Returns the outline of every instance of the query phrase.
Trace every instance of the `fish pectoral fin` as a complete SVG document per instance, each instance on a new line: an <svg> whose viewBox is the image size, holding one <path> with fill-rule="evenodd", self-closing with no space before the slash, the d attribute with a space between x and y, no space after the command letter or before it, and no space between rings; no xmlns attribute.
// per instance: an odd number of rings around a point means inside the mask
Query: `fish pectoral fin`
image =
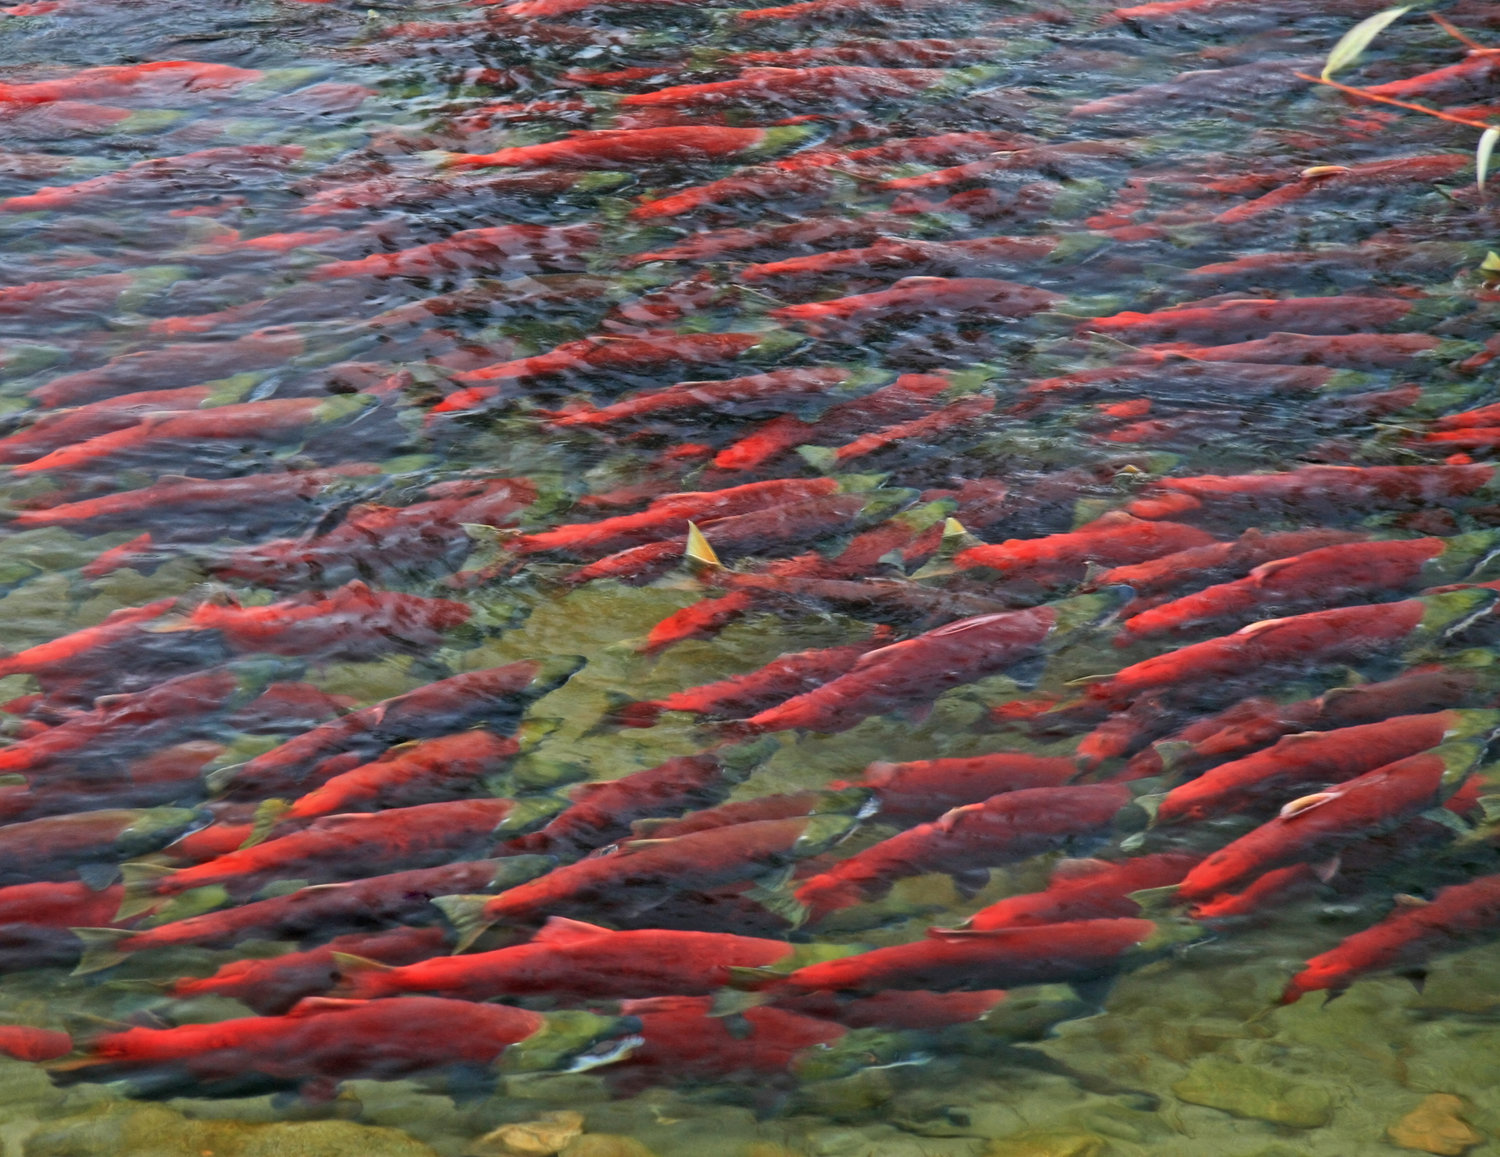
<svg viewBox="0 0 1500 1157"><path fill-rule="evenodd" d="M341 976L347 976L358 972L377 971L395 971L394 966L359 955L334 951L331 955L332 960Z"/></svg>
<svg viewBox="0 0 1500 1157"><path fill-rule="evenodd" d="M1337 855L1328 860L1313 866L1314 875L1323 883L1327 884L1336 876L1341 866L1341 859Z"/></svg>
<svg viewBox="0 0 1500 1157"><path fill-rule="evenodd" d="M79 879L93 892L103 891L115 882L119 875L119 865L104 863L79 865L76 869Z"/></svg>

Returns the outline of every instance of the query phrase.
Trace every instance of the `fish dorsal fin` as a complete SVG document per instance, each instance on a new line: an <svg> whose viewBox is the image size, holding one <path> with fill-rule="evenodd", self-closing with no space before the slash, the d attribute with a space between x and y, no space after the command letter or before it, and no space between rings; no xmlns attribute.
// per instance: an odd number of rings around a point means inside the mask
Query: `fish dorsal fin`
<svg viewBox="0 0 1500 1157"><path fill-rule="evenodd" d="M288 1018L306 1017L331 1012L344 1011L362 1006L368 1003L364 1000L324 996L309 996L301 999L287 1012L283 1015Z"/></svg>
<svg viewBox="0 0 1500 1157"><path fill-rule="evenodd" d="M331 955L333 961L341 975L347 976L356 972L377 971L395 971L394 966L359 955L334 951Z"/></svg>
<svg viewBox="0 0 1500 1157"><path fill-rule="evenodd" d="M1115 866L1107 861L1091 858L1061 859L1054 866L1050 882L1056 883L1088 879L1113 870Z"/></svg>
<svg viewBox="0 0 1500 1157"><path fill-rule="evenodd" d="M564 917L552 916L540 930L532 937L531 943L559 948L571 946L614 935L613 931L604 927Z"/></svg>
<svg viewBox="0 0 1500 1157"><path fill-rule="evenodd" d="M942 928L932 927L927 929L926 936L931 939L940 940L964 940L981 938L1000 939L1014 936L1019 933L1033 931L1032 926L1016 928L978 929L968 928Z"/></svg>
<svg viewBox="0 0 1500 1157"><path fill-rule="evenodd" d="M1297 562L1298 558L1295 556L1286 558L1273 560L1257 566L1250 571L1247 577L1258 583L1262 583L1279 571Z"/></svg>

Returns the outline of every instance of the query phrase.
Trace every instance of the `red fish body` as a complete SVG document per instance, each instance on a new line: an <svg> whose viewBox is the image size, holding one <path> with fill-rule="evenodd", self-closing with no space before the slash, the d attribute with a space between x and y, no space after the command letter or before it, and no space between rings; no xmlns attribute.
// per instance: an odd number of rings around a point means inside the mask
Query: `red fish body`
<svg viewBox="0 0 1500 1157"><path fill-rule="evenodd" d="M1060 861L1044 891L1010 897L980 910L963 923L963 929L978 931L1085 920L1140 916L1140 907L1129 893L1177 884L1203 857L1198 853L1168 852L1141 856L1117 862L1091 861Z"/></svg>
<svg viewBox="0 0 1500 1157"><path fill-rule="evenodd" d="M716 828L664 840L629 840L492 897L450 897L438 903L466 940L494 922L533 924L550 915L581 916L607 913L612 920L637 915L659 905L675 893L708 890L753 879L823 851L852 832L857 823L844 816L826 815L760 821Z"/></svg>
<svg viewBox="0 0 1500 1157"><path fill-rule="evenodd" d="M367 660L392 649L428 650L439 646L444 634L467 621L472 611L465 603L394 592L376 591L358 580L318 596L258 606L205 602L198 605L185 617L184 626L217 632L234 652L315 655L324 659Z"/></svg>
<svg viewBox="0 0 1500 1157"><path fill-rule="evenodd" d="M318 947L266 958L254 958L227 963L205 978L178 979L169 991L177 1000L210 995L237 1000L262 1016L283 1015L304 997L326 993L334 986L340 974L334 953L354 955L392 966L403 965L444 952L447 933L438 926L400 928L374 934L358 934L336 938Z"/></svg>
<svg viewBox="0 0 1500 1157"><path fill-rule="evenodd" d="M1431 901L1399 906L1383 920L1346 938L1334 948L1311 959L1289 983L1281 998L1282 1004L1292 1003L1309 992L1325 990L1336 996L1364 973L1399 968L1421 968L1431 956L1491 938L1500 924L1500 877L1489 875L1442 889Z"/></svg>
<svg viewBox="0 0 1500 1157"><path fill-rule="evenodd" d="M547 270L573 270L581 267L581 255L599 241L599 231L591 226L508 225L462 230L439 241L390 253L378 253L362 259L326 263L310 273L311 280L374 277L443 277L472 272Z"/></svg>
<svg viewBox="0 0 1500 1157"><path fill-rule="evenodd" d="M826 301L787 306L770 311L768 315L781 321L795 324L818 336L896 318L916 318L933 315L944 319L971 315L1007 317L1023 317L1048 308L1062 300L1060 295L1017 283L987 278L908 277L899 281L889 289Z"/></svg>
<svg viewBox="0 0 1500 1157"><path fill-rule="evenodd" d="M1253 624L1232 634L1189 645L1130 666L1088 689L1092 698L1120 703L1147 693L1245 674L1352 659L1373 653L1385 653L1435 629L1440 630L1488 612L1494 592L1467 592L1458 597L1440 595L1391 603L1322 610Z"/></svg>
<svg viewBox="0 0 1500 1157"><path fill-rule="evenodd" d="M604 407L568 412L552 420L551 424L559 427L604 426L681 410L709 410L715 413L733 413L741 409L756 410L773 409L809 395L817 396L843 385L854 376L854 371L832 366L774 370L766 373L718 381L683 382L663 390L636 396Z"/></svg>
<svg viewBox="0 0 1500 1157"><path fill-rule="evenodd" d="M698 84L679 85L621 97L621 105L627 108L674 108L680 110L710 109L722 105L758 107L796 106L795 111L806 111L808 102L830 100L841 103L863 103L877 99L895 99L923 91L948 79L950 74L941 69L881 68L841 65L813 66L788 69L765 67L746 68L736 79Z"/></svg>
<svg viewBox="0 0 1500 1157"><path fill-rule="evenodd" d="M1295 556L1324 547L1359 541L1366 537L1362 532L1318 529L1268 533L1252 529L1233 541L1213 542L1176 551L1140 562L1111 567L1091 580L1095 586L1129 585L1142 599L1196 582L1227 580L1246 574L1261 564Z"/></svg>
<svg viewBox="0 0 1500 1157"><path fill-rule="evenodd" d="M915 420L928 411L932 400L950 387L950 379L938 374L904 374L891 384L861 397L830 406L816 422L808 422L792 414L784 414L770 421L718 453L712 463L717 468L728 472L758 469L794 447L838 435L862 432L877 424Z"/></svg>
<svg viewBox="0 0 1500 1157"><path fill-rule="evenodd" d="M1089 980L1120 970L1135 949L1147 949L1160 930L1154 922L1136 917L1065 922L984 932L942 932L916 942L896 945L801 968L767 985L767 990L777 995L824 991L881 992L890 989L948 991Z"/></svg>
<svg viewBox="0 0 1500 1157"><path fill-rule="evenodd" d="M563 684L583 665L580 658L566 656L547 661L529 660L452 676L350 713L301 734L238 767L226 788L235 798L262 798L270 794L297 793L309 772L321 759L348 752L370 753L406 740L445 735L486 720L498 729L513 727L527 704Z"/></svg>
<svg viewBox="0 0 1500 1157"><path fill-rule="evenodd" d="M856 787L869 789L878 803L881 816L901 822L935 820L950 809L983 801L1001 793L1030 788L1061 786L1078 774L1077 765L1071 759L1035 756L1012 752L998 752L986 756L934 759L902 763L875 762L867 767L862 780L829 785L834 790Z"/></svg>
<svg viewBox="0 0 1500 1157"><path fill-rule="evenodd" d="M351 509L343 521L328 532L301 539L283 539L228 551L210 567L218 576L273 586L321 580L324 584L354 577L354 572L398 567L409 570L424 563L439 563L459 557L472 545L464 524L503 526L537 497L536 487L523 478L488 479L473 493L461 493L399 507L363 505Z"/></svg>
<svg viewBox="0 0 1500 1157"><path fill-rule="evenodd" d="M917 66L930 68L990 63L1009 42L994 38L945 39L927 38L910 40L866 40L779 51L750 51L731 53L721 59L727 65L793 68L819 64L845 64L897 68ZM1001 134L992 134L987 152L1015 142ZM942 159L923 156L923 160Z"/></svg>
<svg viewBox="0 0 1500 1157"><path fill-rule="evenodd" d="M1260 874L1292 863L1313 861L1357 839L1388 830L1439 803L1446 789L1468 771L1478 754L1473 744L1456 743L1448 747L1409 756L1363 774L1328 791L1296 801L1297 805L1210 855L1183 879L1176 898L1187 903L1206 901L1223 892L1234 891Z"/></svg>
<svg viewBox="0 0 1500 1157"><path fill-rule="evenodd" d="M406 807L474 794L483 777L503 769L521 748L517 741L481 729L423 740L388 752L381 759L359 765L330 778L320 786L295 800L281 820L301 820L343 813Z"/></svg>
<svg viewBox="0 0 1500 1157"><path fill-rule="evenodd" d="M1214 586L1150 608L1128 618L1118 643L1227 620L1253 618L1265 606L1288 609L1311 603L1329 604L1356 595L1372 596L1409 591L1472 577L1469 572L1489 553L1487 545L1442 538L1423 538L1414 540L1349 543L1325 547L1258 565L1244 578Z"/></svg>
<svg viewBox="0 0 1500 1157"><path fill-rule="evenodd" d="M107 922L111 913L101 913L97 919L80 922L91 943L79 970L86 973L106 968L136 952L193 945L211 948L230 948L246 939L287 939L319 944L339 934L365 933L438 918L429 901L455 892L509 887L550 868L553 862L545 857L519 856L498 859L477 859L364 877L346 882L319 885L133 931L97 927ZM109 892L119 900L124 890L118 887Z"/></svg>
<svg viewBox="0 0 1500 1157"><path fill-rule="evenodd" d="M615 724L628 727L650 727L665 711L680 711L725 718L742 718L825 684L847 672L874 647L884 644L889 632L879 632L868 642L785 654L752 672L681 691L657 700L629 702L616 707L610 715Z"/></svg>
<svg viewBox="0 0 1500 1157"><path fill-rule="evenodd" d="M354 813L318 818L300 830L148 881L140 893L163 897L210 885L221 886L244 899L269 882L282 878L329 882L360 878L374 868L412 869L437 866L451 860L485 855L497 841L496 830L514 811L514 800L488 798L448 801L369 813Z"/></svg>
<svg viewBox="0 0 1500 1157"><path fill-rule="evenodd" d="M44 187L36 193L0 199L0 212L29 212L73 207L124 196L160 196L162 192L175 193L190 182L190 175L196 174L218 186L237 179L242 180L288 167L301 158L304 152L303 146L245 145L208 149L176 157L156 158L138 162L125 169L66 186ZM0 104L4 103L4 86L0 86Z"/></svg>
<svg viewBox="0 0 1500 1157"><path fill-rule="evenodd" d="M1284 798L1331 783L1342 782L1399 759L1426 751L1451 738L1500 725L1500 716L1492 712L1445 711L1422 715L1404 715L1362 725L1292 735L1249 756L1213 767L1201 776L1170 791L1158 804L1157 822L1202 818L1260 809L1265 801Z"/></svg>
<svg viewBox="0 0 1500 1157"><path fill-rule="evenodd" d="M1023 267L1042 260L1057 247L1057 238L989 237L943 242L887 238L862 248L839 250L751 265L739 272L739 279L746 282L787 284L843 276L888 278L894 274L963 277L982 271Z"/></svg>
<svg viewBox="0 0 1500 1157"><path fill-rule="evenodd" d="M104 464L116 470L141 458L180 457L213 443L264 444L303 440L320 427L352 419L375 401L370 395L358 394L332 398L302 398L272 399L147 416L137 424L73 444L12 467L16 473L97 468Z"/></svg>
<svg viewBox="0 0 1500 1157"><path fill-rule="evenodd" d="M1217 302L1211 305L1174 307L1149 313L1126 312L1081 323L1079 332L1094 332L1114 336L1133 343L1183 340L1208 343L1227 343L1267 337L1272 332L1287 330L1315 334L1348 334L1395 325L1411 314L1415 304L1410 299L1348 296L1277 299L1251 298Z"/></svg>
<svg viewBox="0 0 1500 1157"><path fill-rule="evenodd" d="M1222 213L1215 219L1218 224L1234 224L1255 219L1267 213L1276 212L1309 199L1328 197L1347 203L1363 194L1393 186L1399 189L1412 184L1421 185L1456 175L1470 165L1472 159L1466 154L1444 154L1429 156L1408 157L1347 166L1327 166L1305 172L1299 179L1251 201Z"/></svg>
<svg viewBox="0 0 1500 1157"><path fill-rule="evenodd" d="M56 79L0 85L0 103L25 105L67 100L119 99L139 94L170 95L179 92L200 92L240 86L261 79L262 72L219 64L188 61L156 61L138 64L106 66L84 69Z"/></svg>
<svg viewBox="0 0 1500 1157"><path fill-rule="evenodd" d="M103 400L70 410L55 411L43 415L26 428L0 440L0 462L11 464L29 461L74 442L82 441L134 425L147 414L195 409L215 392L208 386L198 386L163 390L146 391Z"/></svg>
<svg viewBox="0 0 1500 1157"><path fill-rule="evenodd" d="M886 235L910 232L911 222L893 214L867 214L849 218L812 218L782 225L720 230L696 235L670 247L636 254L626 259L626 264L637 265L658 261L711 261L729 254L738 254L744 259L782 257L835 243L846 245L870 245Z"/></svg>
<svg viewBox="0 0 1500 1157"><path fill-rule="evenodd" d="M1015 539L998 544L969 547L954 557L954 564L961 568L983 567L999 571L1007 579L1028 579L1050 583L1081 580L1088 565L1115 566L1144 562L1187 549L1207 546L1214 541L1211 535L1197 528L1169 522L1151 522L1112 512L1078 530L1039 538Z"/></svg>
<svg viewBox="0 0 1500 1157"><path fill-rule="evenodd" d="M616 931L554 916L526 943L479 954L435 957L402 968L352 971L349 988L360 998L386 997L406 993L426 993L470 1000L543 996L560 1002L711 994L729 983L729 968L770 966L792 955L795 947L782 941L719 933L649 929Z"/></svg>
<svg viewBox="0 0 1500 1157"><path fill-rule="evenodd" d="M102 666L107 671L116 657L135 649L142 637L141 625L168 613L176 604L176 598L165 598L137 607L128 607L112 612L96 626L84 628L23 650L0 660L0 677L25 673L35 676L46 690L58 685L97 677Z"/></svg>
<svg viewBox="0 0 1500 1157"><path fill-rule="evenodd" d="M803 1055L817 1054L842 1039L848 1030L840 1024L780 1008L752 1008L743 1013L743 1025L733 1027L725 1018L711 1015L713 1000L707 996L675 995L622 1002L620 1012L638 1021L642 1041L626 1058L606 1069L605 1080L617 1094L630 1094L655 1084L683 1081L717 1083L736 1080L762 1082L789 1073Z"/></svg>
<svg viewBox="0 0 1500 1157"><path fill-rule="evenodd" d="M175 741L229 704L241 690L240 680L229 670L219 670L176 676L141 691L109 697L91 710L80 712L32 737L0 749L0 773L24 773L37 779L37 785L69 778L68 770L85 758L98 765L92 774L102 781L124 760Z"/></svg>
<svg viewBox="0 0 1500 1157"><path fill-rule="evenodd" d="M134 1028L97 1037L88 1048L87 1064L75 1069L74 1076L114 1079L135 1075L159 1077L162 1069L197 1084L247 1079L293 1084L327 1096L339 1080L358 1078L389 1080L457 1063L484 1066L497 1062L507 1050L546 1030L547 1016L513 1007L411 996L401 1000L372 1002L307 1000L285 1016L246 1018L166 1029Z"/></svg>
<svg viewBox="0 0 1500 1157"><path fill-rule="evenodd" d="M681 529L688 520L704 523L834 494L839 490L836 479L776 479L717 490L674 493L652 502L645 511L585 523L565 524L548 531L523 536L517 544L522 553L562 552L575 557L596 557L634 546L650 543Z"/></svg>
<svg viewBox="0 0 1500 1157"><path fill-rule="evenodd" d="M1172 401L1194 401L1222 392L1239 399L1271 394L1305 394L1350 383L1351 376L1326 367L1208 361L1173 361L1160 365L1117 365L1090 369L1028 383L1022 395L1020 410L1024 413L1041 405L1122 398Z"/></svg>
<svg viewBox="0 0 1500 1157"><path fill-rule="evenodd" d="M192 386L245 371L273 367L305 351L304 338L291 327L261 330L226 342L176 343L117 356L100 367L59 375L29 393L39 405L52 407L84 404L105 398L142 390Z"/></svg>
<svg viewBox="0 0 1500 1157"><path fill-rule="evenodd" d="M595 849L629 833L632 821L659 815L672 815L721 800L733 784L720 759L711 752L667 760L659 765L612 780L580 785L569 792L572 803L536 833L521 838L516 845L526 851L572 856Z"/></svg>
<svg viewBox="0 0 1500 1157"><path fill-rule="evenodd" d="M485 155L455 155L449 162L457 167L506 166L605 169L615 168L634 169L644 165L703 163L789 147L807 136L806 130L793 126L782 129L742 128L682 125L626 130L604 130L580 132L558 141L509 148Z"/></svg>
<svg viewBox="0 0 1500 1157"><path fill-rule="evenodd" d="M164 807L149 809L103 809L47 817L0 826L0 887L39 881L89 880L94 870L106 876L122 861L159 850L187 831L205 822L198 812L184 808Z"/></svg>
<svg viewBox="0 0 1500 1157"><path fill-rule="evenodd" d="M1181 517L1190 512L1234 513L1247 511L1260 517L1310 517L1321 523L1337 523L1341 511L1403 510L1439 504L1456 499L1486 497L1495 481L1496 469L1493 465L1429 465L1407 466L1310 466L1279 473L1163 478L1127 509L1140 517Z"/></svg>
<svg viewBox="0 0 1500 1157"><path fill-rule="evenodd" d="M766 820L788 819L820 814L865 815L876 806L870 793L860 788L840 790L812 791L772 794L696 810L678 818L636 820L632 824L632 832L639 838L668 839L701 831Z"/></svg>
<svg viewBox="0 0 1500 1157"><path fill-rule="evenodd" d="M994 674L1038 652L1057 620L1050 606L1021 611L1005 612L963 620L863 655L849 672L825 684L751 716L742 726L751 733L797 728L829 732L847 730L869 716L929 703L945 690Z"/></svg>
<svg viewBox="0 0 1500 1157"><path fill-rule="evenodd" d="M457 391L432 408L431 414L451 413L477 409L499 396L506 386L537 379L575 374L590 375L618 372L656 373L671 369L736 361L767 339L762 333L663 334L629 338L585 339L560 346L546 354L499 363L456 374L454 380L463 383L478 383Z"/></svg>
<svg viewBox="0 0 1500 1157"><path fill-rule="evenodd" d="M957 876L1011 863L1081 840L1096 838L1110 830L1119 811L1133 799L1129 788L1115 784L1027 788L1005 792L984 801L955 808L934 821L914 827L870 847L799 883L795 898L809 910L814 921L827 914L884 895L894 880L938 871Z"/></svg>

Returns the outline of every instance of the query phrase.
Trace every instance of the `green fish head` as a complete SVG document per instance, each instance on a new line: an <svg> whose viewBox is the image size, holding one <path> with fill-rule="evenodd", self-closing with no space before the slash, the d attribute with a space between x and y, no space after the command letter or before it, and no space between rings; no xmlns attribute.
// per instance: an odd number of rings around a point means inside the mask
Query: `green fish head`
<svg viewBox="0 0 1500 1157"><path fill-rule="evenodd" d="M121 831L116 840L116 851L125 859L146 855L168 845L183 835L207 826L212 821L209 815L190 808L160 807L140 810L136 819Z"/></svg>
<svg viewBox="0 0 1500 1157"><path fill-rule="evenodd" d="M510 1046L498 1064L502 1073L524 1073L556 1071L562 1069L577 1071L601 1065L624 1056L633 1040L629 1031L633 1026L628 1018L603 1016L581 1010L562 1010L547 1014L546 1025L529 1037ZM604 1046L595 1051L595 1044Z"/></svg>
<svg viewBox="0 0 1500 1157"><path fill-rule="evenodd" d="M808 1048L796 1056L792 1066L794 1074L804 1082L833 1080L870 1068L922 1063L926 1058L919 1034L896 1032L878 1029L859 1029L850 1031L834 1043Z"/></svg>
<svg viewBox="0 0 1500 1157"><path fill-rule="evenodd" d="M834 846L853 833L859 825L859 820L846 815L836 814L820 814L809 817L801 834L793 844L792 855L799 859L819 854Z"/></svg>

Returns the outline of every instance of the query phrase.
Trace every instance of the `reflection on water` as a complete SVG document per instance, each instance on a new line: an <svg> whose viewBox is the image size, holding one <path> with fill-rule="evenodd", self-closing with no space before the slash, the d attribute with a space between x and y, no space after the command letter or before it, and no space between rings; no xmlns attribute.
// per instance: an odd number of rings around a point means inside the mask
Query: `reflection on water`
<svg viewBox="0 0 1500 1157"><path fill-rule="evenodd" d="M1310 85L1336 40L1380 4L1195 0L1133 7L831 0L752 10L660 0L515 0L502 6L43 2L0 9L0 464L0 711L0 1064L5 1157L196 1154L1057 1157L1489 1152L1495 1146L1495 813L1497 499L1491 206L1474 183L1472 130ZM1500 6L1472 1L1393 24L1343 78L1483 124L1495 82L1484 44L1500 29Z"/></svg>

